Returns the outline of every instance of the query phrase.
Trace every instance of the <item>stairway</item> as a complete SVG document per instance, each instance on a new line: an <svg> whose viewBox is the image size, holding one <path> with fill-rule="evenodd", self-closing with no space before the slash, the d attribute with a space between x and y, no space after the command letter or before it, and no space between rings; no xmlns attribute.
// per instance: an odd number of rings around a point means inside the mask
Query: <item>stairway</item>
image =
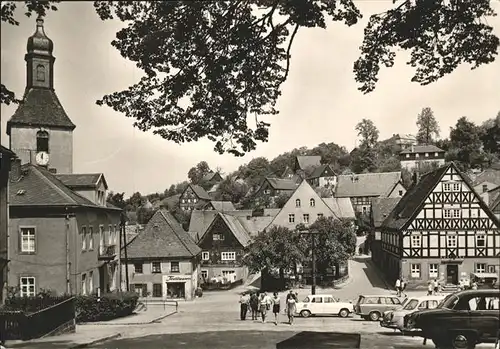
<svg viewBox="0 0 500 349"><path fill-rule="evenodd" d="M442 293L453 293L459 291L459 289L458 285L450 284L446 284L442 286Z"/></svg>

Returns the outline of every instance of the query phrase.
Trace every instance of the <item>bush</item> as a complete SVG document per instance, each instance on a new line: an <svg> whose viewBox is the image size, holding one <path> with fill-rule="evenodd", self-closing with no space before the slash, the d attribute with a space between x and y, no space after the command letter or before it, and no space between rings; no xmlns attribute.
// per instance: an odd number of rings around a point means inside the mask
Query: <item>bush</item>
<svg viewBox="0 0 500 349"><path fill-rule="evenodd" d="M86 322L105 321L130 315L133 313L136 307L138 299L138 294L131 292L125 292L123 293L108 293L101 295L100 300L96 295L80 296L76 296L76 322Z"/></svg>
<svg viewBox="0 0 500 349"><path fill-rule="evenodd" d="M5 303L2 309L8 311L18 311L26 313L33 313L50 307L60 303L72 297L68 295L57 296L55 292L50 290L41 289L37 295L29 297L21 297L15 289L10 289L12 290L8 290L8 294L6 298Z"/></svg>

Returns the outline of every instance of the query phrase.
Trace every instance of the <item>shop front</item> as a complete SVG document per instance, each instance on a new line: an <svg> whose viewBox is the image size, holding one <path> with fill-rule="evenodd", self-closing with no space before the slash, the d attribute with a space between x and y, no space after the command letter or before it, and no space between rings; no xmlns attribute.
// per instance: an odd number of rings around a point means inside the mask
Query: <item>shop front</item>
<svg viewBox="0 0 500 349"><path fill-rule="evenodd" d="M164 292L163 297L167 299L177 300L180 299L188 300L192 299L196 288L195 282L193 282L193 279L196 280L192 275L163 275L163 287Z"/></svg>

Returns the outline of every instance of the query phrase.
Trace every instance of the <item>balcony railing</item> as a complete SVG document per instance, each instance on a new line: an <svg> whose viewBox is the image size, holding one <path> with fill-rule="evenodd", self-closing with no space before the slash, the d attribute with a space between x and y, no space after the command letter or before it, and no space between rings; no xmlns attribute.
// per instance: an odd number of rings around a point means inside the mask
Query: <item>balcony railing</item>
<svg viewBox="0 0 500 349"><path fill-rule="evenodd" d="M101 260L109 260L114 258L116 254L116 245L101 245L99 248L99 253L98 258Z"/></svg>

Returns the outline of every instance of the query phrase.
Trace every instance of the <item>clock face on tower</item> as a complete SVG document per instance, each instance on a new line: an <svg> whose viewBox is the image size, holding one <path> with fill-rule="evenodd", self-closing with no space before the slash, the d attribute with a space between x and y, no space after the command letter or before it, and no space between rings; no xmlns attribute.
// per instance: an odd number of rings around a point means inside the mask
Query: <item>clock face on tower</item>
<svg viewBox="0 0 500 349"><path fill-rule="evenodd" d="M48 153L44 151L41 151L36 154L36 158L35 159L37 164L41 166L47 166L47 165L49 161L49 155Z"/></svg>

